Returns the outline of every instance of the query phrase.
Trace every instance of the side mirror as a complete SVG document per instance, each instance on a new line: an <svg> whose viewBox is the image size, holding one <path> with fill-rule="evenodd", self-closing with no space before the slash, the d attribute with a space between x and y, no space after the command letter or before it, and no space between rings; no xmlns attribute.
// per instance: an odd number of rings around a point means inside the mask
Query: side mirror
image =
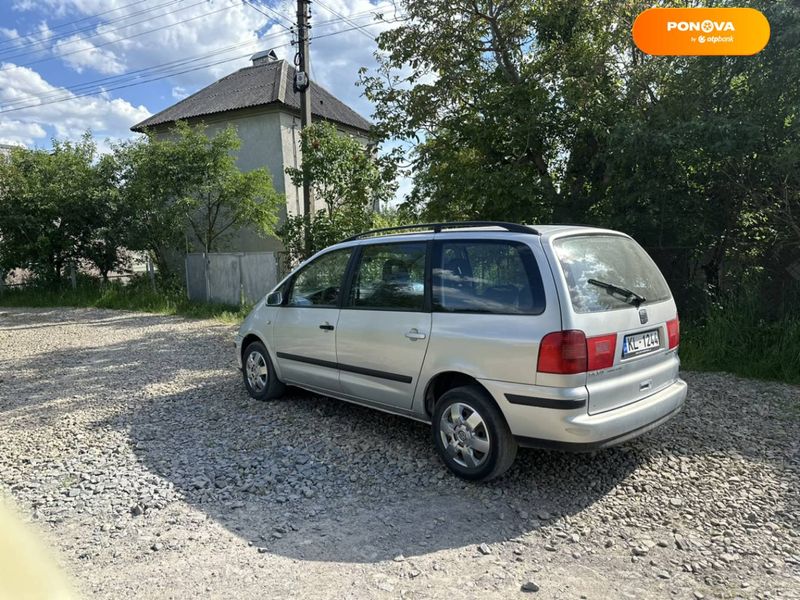
<svg viewBox="0 0 800 600"><path fill-rule="evenodd" d="M270 306L277 306L282 304L283 300L281 291L274 291L267 295L266 300L266 304Z"/></svg>

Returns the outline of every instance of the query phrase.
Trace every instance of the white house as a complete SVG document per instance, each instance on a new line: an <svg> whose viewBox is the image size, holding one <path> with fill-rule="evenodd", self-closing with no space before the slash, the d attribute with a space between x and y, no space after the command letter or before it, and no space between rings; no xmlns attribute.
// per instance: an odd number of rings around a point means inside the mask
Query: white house
<svg viewBox="0 0 800 600"><path fill-rule="evenodd" d="M258 53L251 58L253 64L228 75L132 127L136 133L146 130L165 135L177 120L183 120L191 124L202 122L207 125L209 135L232 124L236 127L241 143L237 163L243 171L267 166L272 176L275 189L286 196L286 214L299 214L303 213L302 188L295 187L285 172L286 166L299 167L301 163L300 148L300 94L294 91L295 68L286 61L278 59L272 51ZM371 123L316 83L311 81L312 119L323 119L335 124L340 131L352 135L366 146ZM263 239L248 231L243 231L231 238L226 249L245 252L278 250L280 246L277 239Z"/></svg>

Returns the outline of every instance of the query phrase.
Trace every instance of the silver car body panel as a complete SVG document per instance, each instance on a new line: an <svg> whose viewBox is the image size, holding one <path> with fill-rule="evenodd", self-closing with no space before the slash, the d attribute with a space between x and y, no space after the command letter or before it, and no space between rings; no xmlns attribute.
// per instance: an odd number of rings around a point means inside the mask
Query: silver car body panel
<svg viewBox="0 0 800 600"><path fill-rule="evenodd" d="M250 335L259 338L267 347L278 377L284 382L350 402L430 423L425 400L429 385L439 375L455 372L473 377L491 393L513 433L523 445L584 449L614 445L651 429L678 412L686 398L687 386L679 377L678 349L666 350L666 322L678 316L673 299L646 306L650 320L643 327L634 308L580 315L572 310L567 286L551 244L560 237L600 233L628 237L615 231L573 226L537 226L540 235L504 232L494 229L464 229L441 233L419 233L362 239L331 246L304 262L273 289L279 289L303 266L324 253L340 248L396 241L496 239L526 243L532 250L541 274L546 303L542 315L509 315L268 306L262 300L243 323L236 337L237 362L241 368L242 341ZM616 332L618 339L614 364L610 369L573 375L537 373L539 343L547 333L571 329L582 329L588 337ZM619 350L624 334L658 328L664 347L655 353L622 361ZM327 366L283 358L278 355L297 355L325 362ZM404 377L402 381L372 376L371 371ZM409 340L404 334L413 330L426 337ZM334 331L319 330L320 323L334 324Z"/></svg>
<svg viewBox="0 0 800 600"><path fill-rule="evenodd" d="M352 397L370 401L396 409L411 409L412 403L431 335L432 314L424 312L342 309L336 331L336 338L338 362L342 365L385 374L381 377L341 368L339 376L342 391Z"/></svg>

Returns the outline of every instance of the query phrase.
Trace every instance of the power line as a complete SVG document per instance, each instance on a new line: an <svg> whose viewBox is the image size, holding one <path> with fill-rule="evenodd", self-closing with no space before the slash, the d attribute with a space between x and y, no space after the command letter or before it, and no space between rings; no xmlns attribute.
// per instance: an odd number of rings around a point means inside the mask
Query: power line
<svg viewBox="0 0 800 600"><path fill-rule="evenodd" d="M83 91L102 84L120 83L132 77L134 79L161 72L195 62L254 44L263 42L286 34L280 33L265 35L260 38L216 49L208 53L202 53L158 64L145 67L124 73L83 82L67 89L73 92ZM5 109L27 104L35 99L43 100L62 95L65 88L60 88L38 95L31 95L18 97L4 105ZM322 27L335 24L342 21L339 18L319 22L318 27ZM329 33L324 35L314 36L317 38L328 37ZM353 27L341 32L351 31Z"/></svg>
<svg viewBox="0 0 800 600"><path fill-rule="evenodd" d="M53 44L67 38L72 37L84 31L89 31L101 25L105 26L126 20L131 17L167 6L178 3L185 0L171 0L171 1L157 7L134 13L121 18L104 23L91 25L83 30L68 32L59 36L50 37L45 39L31 42L28 46L33 46L48 43ZM175 9L158 15L148 16L147 18L137 21L109 30L99 31L91 35L85 36L78 39L65 42L61 46L89 40L98 36L105 35L129 28L142 23L146 23L157 17L164 17L202 4L206 4L206 0L199 0L198 2ZM3 60L10 60L38 53L42 49L38 50L29 51L10 56L2 57ZM7 49L0 52L7 52L12 49Z"/></svg>
<svg viewBox="0 0 800 600"><path fill-rule="evenodd" d="M121 80L116 82L111 86L100 91L107 92L145 84L187 73L192 72L244 58L249 54L245 54L209 63L205 63L188 69L168 73L147 79L143 78L149 74L139 75L131 80ZM95 95L99 92L94 90L75 94L68 88L62 89L70 95L59 98L54 98L47 101L4 109L0 110L0 114L44 106L90 96ZM316 36L311 39L319 39L342 34L358 29L358 26ZM364 27L386 23L393 23L401 19L383 21L382 23L373 23ZM276 49L291 45L291 42L272 47ZM183 59L192 63L195 59ZM266 37L252 42L261 41ZM136 79L145 79L137 82ZM277 36L282 34L272 34Z"/></svg>
<svg viewBox="0 0 800 600"><path fill-rule="evenodd" d="M69 88L72 93L90 89L95 86L101 86L107 84L118 83L132 79L141 78L162 71L167 71L172 68L178 67L205 59L224 54L233 50L255 44L260 44L271 39L285 35L281 33L273 33L260 38L216 49L210 52L193 55L158 64L145 67L124 73L83 82ZM62 95L65 88L59 88L43 94L18 97L3 106L8 109L21 104L26 104L35 99L44 100ZM337 23L339 19L319 22L318 28Z"/></svg>
<svg viewBox="0 0 800 600"><path fill-rule="evenodd" d="M186 0L172 0L163 4L126 15L110 21L90 25L82 29L74 30L55 36L51 36L45 39L31 41L24 45L12 48L0 49L0 54L11 52L22 48L56 42L80 33L126 20L135 16L182 2ZM293 34L293 29L282 24L279 20L280 19L292 24L290 20L274 9L265 5L259 6L248 0L242 0L242 1L273 21L288 32ZM136 25L150 21L153 17L148 18L121 26L112 30L100 31L80 39L67 42L63 45L87 41L93 38L129 28ZM17 66L21 67L42 62L81 52L87 52L99 47L130 38L121 38L104 44L94 45L90 48L84 48L54 57L50 57L41 60L23 64ZM38 50L33 50L5 56L0 56L0 60L9 61L26 56L34 55L46 49L42 48ZM160 17L166 16L172 14L206 3L206 0L200 0L200 1L156 16ZM357 25L345 17L339 17L339 18L322 21L318 25L341 22L347 20L353 25ZM375 14L374 10L364 11L351 15L350 19L371 15ZM271 11L275 16L266 13L262 8ZM389 5L376 5L376 9L379 9ZM167 26L177 25L186 21L181 21ZM224 6L221 10L226 10ZM4 42L0 40L0 45ZM226 8L234 7L233 5Z"/></svg>
<svg viewBox="0 0 800 600"><path fill-rule="evenodd" d="M102 91L107 92L152 82L167 78L207 68L246 57L247 54L210 63L204 64L188 69L152 78L144 81L136 82L131 82L106 88ZM61 98L35 104L8 109L0 110L1 114L58 103L88 96L97 95L97 91L92 91L84 93L73 94L68 97ZM277 48L290 45L287 43L276 47Z"/></svg>
<svg viewBox="0 0 800 600"><path fill-rule="evenodd" d="M76 20L55 26L50 31L61 29L87 20L92 19L133 6L141 4L141 0L134 0L133 2L98 13L86 16ZM10 37L0 43L9 43L35 33L36 32L31 32L28 34L22 35L20 34Z"/></svg>
<svg viewBox="0 0 800 600"><path fill-rule="evenodd" d="M356 27L357 30L374 42L374 37L368 32L347 17L336 11L328 6L320 0L316 0L318 5L327 11L335 16L339 17L347 23L352 26Z"/></svg>
<svg viewBox="0 0 800 600"><path fill-rule="evenodd" d="M17 65L10 65L0 68L0 72L25 67L44 62L99 48L152 33L178 25L216 14L234 7L236 5L229 5L219 9L159 27L109 41L101 44L97 44L90 48L80 49L58 55L54 57L49 57Z"/></svg>
<svg viewBox="0 0 800 600"><path fill-rule="evenodd" d="M73 92L89 89L100 84L118 83L135 75L134 79L165 70L226 53L233 50L260 42L273 36L265 37L217 49L209 53L204 53L138 69L121 74L109 76L77 84L67 89ZM63 94L65 88L60 88L41 95L31 95L17 98L4 105L5 109L21 103L24 104L34 99L46 99ZM283 35L283 33L272 36Z"/></svg>
<svg viewBox="0 0 800 600"><path fill-rule="evenodd" d="M404 21L407 19L400 17L402 18L398 18L387 20L383 20L363 25L356 25L352 27L329 33L312 37L311 40L324 38L356 30L361 30L364 28L377 25L390 24ZM376 41L375 37L370 36L371 41Z"/></svg>
<svg viewBox="0 0 800 600"><path fill-rule="evenodd" d="M293 33L292 22L276 10L266 5L260 6L255 4L249 0L243 0L244 3L263 15L266 16L288 32ZM288 27L281 22L281 20L285 20L291 25ZM268 10L275 16L272 16L263 10L264 9Z"/></svg>

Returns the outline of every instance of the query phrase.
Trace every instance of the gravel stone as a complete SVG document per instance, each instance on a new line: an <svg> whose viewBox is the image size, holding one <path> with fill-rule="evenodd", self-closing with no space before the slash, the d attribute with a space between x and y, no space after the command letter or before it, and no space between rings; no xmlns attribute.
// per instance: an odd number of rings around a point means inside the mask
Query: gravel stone
<svg viewBox="0 0 800 600"><path fill-rule="evenodd" d="M526 581L521 587L522 592L534 593L540 591L540 586L536 583L532 581Z"/></svg>
<svg viewBox="0 0 800 600"><path fill-rule="evenodd" d="M312 598L477 597L495 599L513 597L532 574L558 597L671 599L693 597L797 598L800 558L800 388L717 373L681 373L690 385L686 409L668 424L623 445L584 455L521 449L514 467L501 479L484 485L464 482L447 473L431 448L429 426L290 388L284 399L261 403L246 395L232 352L233 327L213 322L109 310L12 308L0 314L0 496L12 502L58 556L83 598L275 597ZM485 546L492 554L475 569L475 549ZM404 562L393 562L402 549Z"/></svg>

